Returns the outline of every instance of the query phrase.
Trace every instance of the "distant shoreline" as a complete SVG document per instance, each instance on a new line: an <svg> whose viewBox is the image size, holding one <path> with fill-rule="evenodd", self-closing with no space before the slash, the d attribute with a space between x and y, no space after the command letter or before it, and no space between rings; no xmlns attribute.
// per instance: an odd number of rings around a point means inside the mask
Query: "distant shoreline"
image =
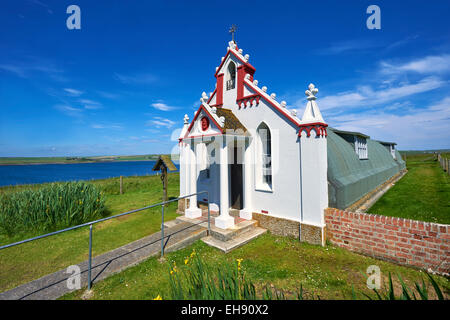
<svg viewBox="0 0 450 320"><path fill-rule="evenodd" d="M59 164L63 165L68 164L72 164L103 163L124 162L135 162L152 161L156 161L156 159L147 159L143 160L110 160L94 161L96 160L88 161L84 161L64 162L34 162L26 163L28 162L8 163L0 163L0 166L24 165L40 165L55 164Z"/></svg>
<svg viewBox="0 0 450 320"><path fill-rule="evenodd" d="M34 165L57 164L72 164L95 163L114 163L118 162L145 161L157 161L159 155L139 155L135 156L98 156L92 157L48 157L50 158L42 157L31 158L23 157L0 157L0 166L23 165Z"/></svg>

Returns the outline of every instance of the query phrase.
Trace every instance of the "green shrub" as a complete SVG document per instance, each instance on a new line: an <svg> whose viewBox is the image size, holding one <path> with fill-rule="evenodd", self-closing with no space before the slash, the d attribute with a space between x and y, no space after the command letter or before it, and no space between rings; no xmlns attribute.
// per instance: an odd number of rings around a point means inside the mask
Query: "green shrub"
<svg viewBox="0 0 450 320"><path fill-rule="evenodd" d="M105 205L101 193L97 187L90 183L82 182L68 182L66 183L55 183L47 184L38 189L32 190L26 190L10 193L0 195L0 233L8 236L12 236L21 233L49 232L87 222L97 219L105 214Z"/></svg>
<svg viewBox="0 0 450 320"><path fill-rule="evenodd" d="M174 261L169 270L169 294L168 299L177 300L252 300L260 299L263 300L278 300L295 299L299 300L308 299L320 299L320 297L310 293L306 298L301 284L296 294L289 291L289 298L284 291L268 285L262 286L258 293L255 285L252 280L248 278L245 271L241 265L242 259L237 259L235 264L225 263L213 266L205 264L199 256L193 251L191 255L184 260L186 266L178 268ZM421 283L416 282L413 289L407 287L400 275L398 275L402 289L401 295L396 296L394 292L394 287L390 273L389 278L388 288L383 291L373 290L376 294L375 299L386 300L430 300L428 293L424 279ZM444 300L444 296L441 289L432 276L427 273L428 279L434 290L437 299ZM352 299L357 300L356 293L353 288L352 293ZM363 293L361 293L367 298L371 300L375 298ZM163 299L159 294L155 299Z"/></svg>
<svg viewBox="0 0 450 320"><path fill-rule="evenodd" d="M169 271L170 295L170 299L177 300L254 300L258 299L269 300L275 299L282 300L286 299L284 291L269 287L267 284L263 289L262 293L258 295L254 283L247 276L241 265L242 259L237 259L235 264L226 263L219 266L210 266L205 264L197 255L194 250L191 255L184 260L187 267L180 271L174 262ZM303 300L303 289L300 285L300 289L294 299ZM163 299L158 295L157 299Z"/></svg>
<svg viewBox="0 0 450 320"><path fill-rule="evenodd" d="M376 295L376 299L381 300L429 300L428 290L424 280L422 278L422 285L418 282L414 282L414 288L409 288L404 282L400 274L397 275L399 279L401 285L402 291L401 295L397 296L394 291L394 287L391 275L389 272L389 279L388 283L389 287L383 291L379 291L375 289L373 289ZM437 283L430 274L426 273L428 279L434 290L437 300L443 300L445 299L441 289ZM365 295L367 298L372 299L372 297Z"/></svg>

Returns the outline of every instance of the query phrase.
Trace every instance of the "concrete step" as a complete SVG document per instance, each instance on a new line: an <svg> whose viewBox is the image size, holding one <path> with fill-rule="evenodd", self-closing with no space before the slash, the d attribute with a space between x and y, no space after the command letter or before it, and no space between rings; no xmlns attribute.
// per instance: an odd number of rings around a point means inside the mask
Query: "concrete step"
<svg viewBox="0 0 450 320"><path fill-rule="evenodd" d="M173 220L167 221L164 223L164 227L166 228L170 228L175 226L182 222L182 221L175 219Z"/></svg>
<svg viewBox="0 0 450 320"><path fill-rule="evenodd" d="M245 233L251 229L257 227L258 222L254 220L245 220L238 223L234 226L228 229L221 229L214 226L212 226L211 230L211 234L213 237L217 239L225 242L233 239L238 237L242 234Z"/></svg>
<svg viewBox="0 0 450 320"><path fill-rule="evenodd" d="M189 235L187 235L184 239L180 240L177 242L166 247L165 250L166 253L176 251L184 248L194 243L194 242L207 236L208 232L207 233L207 229L203 228L202 229L196 230L191 231Z"/></svg>
<svg viewBox="0 0 450 320"><path fill-rule="evenodd" d="M202 239L203 242L224 252L227 253L247 243L261 235L267 232L267 230L259 227L252 227L252 228L227 241L220 240L211 235L203 238Z"/></svg>
<svg viewBox="0 0 450 320"><path fill-rule="evenodd" d="M240 214L240 210L231 208L229 210L229 215L233 217L239 217Z"/></svg>

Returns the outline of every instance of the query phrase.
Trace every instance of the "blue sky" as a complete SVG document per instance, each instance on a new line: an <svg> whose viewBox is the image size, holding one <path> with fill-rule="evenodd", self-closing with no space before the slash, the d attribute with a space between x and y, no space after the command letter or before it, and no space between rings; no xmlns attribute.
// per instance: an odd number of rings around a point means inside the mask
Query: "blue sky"
<svg viewBox="0 0 450 320"><path fill-rule="evenodd" d="M0 13L0 156L77 156L162 153L171 152L177 143L171 138L181 126L185 112L191 117L198 106L201 93L213 91L215 83L214 72L226 50L231 23L239 26L235 39L256 69L255 78L301 115L306 104L304 92L311 81L319 88L318 103L324 118L332 126L343 129L360 131L380 140L397 141L399 149L423 149L450 148L450 34L448 25L449 1L432 1L424 5L423 1L304 1L300 2L224 1L154 1L10 0L2 2ZM81 9L81 30L69 30L66 26L66 7L76 3ZM366 9L371 3L381 7L381 30L369 30L366 26Z"/></svg>

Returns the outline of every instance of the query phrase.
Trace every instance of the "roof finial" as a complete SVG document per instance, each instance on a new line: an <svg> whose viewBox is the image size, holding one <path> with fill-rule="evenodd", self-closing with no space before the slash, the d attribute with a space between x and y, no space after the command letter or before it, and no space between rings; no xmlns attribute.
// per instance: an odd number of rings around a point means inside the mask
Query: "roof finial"
<svg viewBox="0 0 450 320"><path fill-rule="evenodd" d="M319 122L324 123L324 121L319 109L319 108L315 100L317 99L316 94L318 93L318 89L312 83L308 85L308 90L305 91L305 94L307 97L308 102L302 118L302 122L304 123L308 123Z"/></svg>
<svg viewBox="0 0 450 320"><path fill-rule="evenodd" d="M237 29L237 26L234 24L233 23L230 29L229 28L229 33L233 34L232 35L232 40L235 44L236 43L234 37L234 35Z"/></svg>
<svg viewBox="0 0 450 320"><path fill-rule="evenodd" d="M318 89L313 85L315 84L310 83L308 87L308 90L305 91L305 95L307 96L307 100L315 100L316 98L316 96L314 96L318 93Z"/></svg>

